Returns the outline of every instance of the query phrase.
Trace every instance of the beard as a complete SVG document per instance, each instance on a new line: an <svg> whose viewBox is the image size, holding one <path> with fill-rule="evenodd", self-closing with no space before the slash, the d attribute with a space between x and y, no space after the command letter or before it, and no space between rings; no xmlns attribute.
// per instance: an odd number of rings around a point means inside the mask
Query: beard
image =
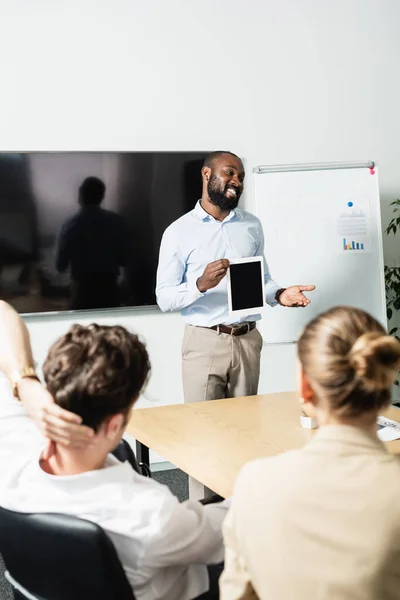
<svg viewBox="0 0 400 600"><path fill-rule="evenodd" d="M224 186L221 185L217 176L212 174L207 186L207 192L211 203L217 206L222 210L234 210L238 205L242 190L228 184ZM231 197L226 195L227 189L234 189L237 195Z"/></svg>

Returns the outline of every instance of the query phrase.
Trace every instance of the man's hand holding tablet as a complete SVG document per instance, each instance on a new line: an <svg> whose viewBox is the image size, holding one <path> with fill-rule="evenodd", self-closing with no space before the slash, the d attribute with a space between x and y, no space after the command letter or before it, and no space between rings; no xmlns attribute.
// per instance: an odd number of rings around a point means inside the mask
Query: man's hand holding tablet
<svg viewBox="0 0 400 600"><path fill-rule="evenodd" d="M204 293L209 289L216 287L226 274L230 264L228 259L219 259L208 264L205 269L202 276L198 278L196 283L198 288L200 292Z"/></svg>

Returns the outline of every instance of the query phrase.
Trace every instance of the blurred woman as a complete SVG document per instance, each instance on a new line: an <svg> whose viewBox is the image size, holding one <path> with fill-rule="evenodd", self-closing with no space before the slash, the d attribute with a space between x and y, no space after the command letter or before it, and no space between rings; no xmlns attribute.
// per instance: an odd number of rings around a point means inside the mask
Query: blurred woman
<svg viewBox="0 0 400 600"><path fill-rule="evenodd" d="M360 309L338 306L322 314L310 322L301 335L298 345L300 400L307 414L316 418L319 428L305 448L249 463L242 470L237 480L231 509L225 523L226 558L225 569L220 583L222 600L379 600L400 600L400 460L388 452L377 436L377 416L390 404L391 388L400 364L400 342L388 335L375 319Z"/></svg>

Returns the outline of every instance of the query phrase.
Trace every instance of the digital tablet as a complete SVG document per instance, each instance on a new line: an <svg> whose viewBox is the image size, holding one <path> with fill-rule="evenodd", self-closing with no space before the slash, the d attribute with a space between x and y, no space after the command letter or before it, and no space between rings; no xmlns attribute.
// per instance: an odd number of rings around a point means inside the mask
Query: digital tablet
<svg viewBox="0 0 400 600"><path fill-rule="evenodd" d="M230 316L242 316L259 312L264 309L265 303L264 280L264 271L263 258L258 256L246 258L231 260L227 273L228 303Z"/></svg>

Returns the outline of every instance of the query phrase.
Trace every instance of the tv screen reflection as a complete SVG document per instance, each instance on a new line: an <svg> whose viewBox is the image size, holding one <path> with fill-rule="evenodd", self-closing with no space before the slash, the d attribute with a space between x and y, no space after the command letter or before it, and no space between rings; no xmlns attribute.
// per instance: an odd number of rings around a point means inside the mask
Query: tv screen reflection
<svg viewBox="0 0 400 600"><path fill-rule="evenodd" d="M109 309L155 305L155 283L159 248L163 232L169 224L194 207L201 194L201 168L207 152L94 153L70 152L66 153L0 153L0 296L22 313L42 313L54 311Z"/></svg>

